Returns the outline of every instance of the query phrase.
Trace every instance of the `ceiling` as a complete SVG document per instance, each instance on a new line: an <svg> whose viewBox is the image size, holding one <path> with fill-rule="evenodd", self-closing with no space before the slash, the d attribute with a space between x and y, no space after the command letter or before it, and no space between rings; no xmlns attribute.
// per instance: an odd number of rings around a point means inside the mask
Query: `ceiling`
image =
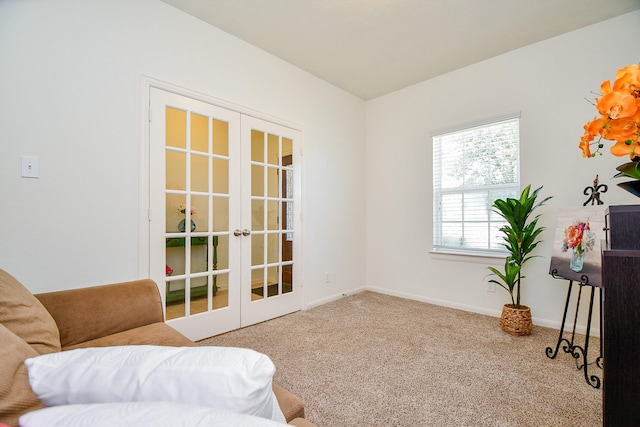
<svg viewBox="0 0 640 427"><path fill-rule="evenodd" d="M629 12L640 9L640 0L162 0L267 52L365 100L371 99L454 70L533 43Z"/></svg>

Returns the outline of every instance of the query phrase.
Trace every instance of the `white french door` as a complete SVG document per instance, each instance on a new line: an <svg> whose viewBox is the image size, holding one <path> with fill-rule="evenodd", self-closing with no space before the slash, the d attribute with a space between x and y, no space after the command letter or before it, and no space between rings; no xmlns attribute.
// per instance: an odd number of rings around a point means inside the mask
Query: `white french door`
<svg viewBox="0 0 640 427"><path fill-rule="evenodd" d="M242 327L293 312L292 307L302 308L303 298L300 282L301 274L300 216L298 207L301 194L299 132L270 122L243 115L241 122L242 157L243 161L242 176L242 224L250 224L251 228L246 234L250 233L243 242L242 265Z"/></svg>
<svg viewBox="0 0 640 427"><path fill-rule="evenodd" d="M303 297L300 282L300 174L299 131L257 119L206 102L150 87L149 202L149 275L160 287L168 324L192 339L197 340L302 309Z"/></svg>

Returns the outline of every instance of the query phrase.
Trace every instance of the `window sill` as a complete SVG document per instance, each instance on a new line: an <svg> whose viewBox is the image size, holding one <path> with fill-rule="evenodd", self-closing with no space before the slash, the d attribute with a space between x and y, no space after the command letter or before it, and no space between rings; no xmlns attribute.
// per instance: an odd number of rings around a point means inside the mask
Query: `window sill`
<svg viewBox="0 0 640 427"><path fill-rule="evenodd" d="M482 264L502 264L504 259L508 254L505 252L501 253L491 252L445 250L431 250L430 253L433 259L447 261L466 262Z"/></svg>

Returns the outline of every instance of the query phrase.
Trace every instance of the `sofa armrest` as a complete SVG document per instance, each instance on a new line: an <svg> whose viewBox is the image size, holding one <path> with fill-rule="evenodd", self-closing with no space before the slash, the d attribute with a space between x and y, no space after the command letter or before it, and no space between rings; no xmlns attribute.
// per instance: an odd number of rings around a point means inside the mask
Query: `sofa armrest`
<svg viewBox="0 0 640 427"><path fill-rule="evenodd" d="M59 329L62 349L87 341L146 325L164 321L162 305L160 294L155 282L149 279L98 286L39 294L35 295L49 312L54 319Z"/></svg>

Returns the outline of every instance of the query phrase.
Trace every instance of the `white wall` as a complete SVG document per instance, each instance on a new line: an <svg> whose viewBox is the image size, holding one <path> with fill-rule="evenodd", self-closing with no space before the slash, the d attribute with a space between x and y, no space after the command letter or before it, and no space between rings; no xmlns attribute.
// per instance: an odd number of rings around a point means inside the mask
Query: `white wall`
<svg viewBox="0 0 640 427"><path fill-rule="evenodd" d="M608 204L634 204L640 200L616 187L615 166L625 162L625 158L615 158L607 152L602 158L583 159L577 145L585 123L596 116L596 110L585 98L593 99L603 80L614 79L617 68L640 61L640 12L636 12L535 44L450 73L367 102L367 285L381 291L499 316L502 305L510 301L507 293L499 288L495 294L486 292L486 266L494 260L432 254L432 164L431 131L521 110L521 184L544 185L543 196L553 195L554 199L539 212L544 213L540 223L548 228L538 252L544 258L533 259L527 267L522 302L532 307L535 324L559 325L567 288L566 282L552 279L548 274L556 210L561 207L580 206L586 200L582 189L591 185L597 173L610 190L601 197Z"/></svg>
<svg viewBox="0 0 640 427"><path fill-rule="evenodd" d="M617 68L640 60L640 11L508 53L366 103L276 58L156 0L28 0L0 1L0 266L21 280L35 293L139 278L138 220L141 129L139 113L141 76L154 78L300 124L304 133L304 260L307 303L316 304L361 287L496 315L509 297L502 291L487 294L485 282L487 260L430 255L432 206L430 133L437 129L521 109L522 182L544 186L544 194L556 196L544 210L543 225L553 228L556 208L582 205L582 191L598 173L611 190L602 197L608 204L637 203L637 199L617 188L610 177L621 160L608 155L597 159L582 159L576 146L584 124L596 114L584 97L591 98L602 80L613 77ZM545 257L531 262L524 290L524 302L531 306L537 323L558 323L567 286L547 276L550 242L545 241L538 252ZM20 179L20 158L24 154L40 157L40 179ZM332 281L323 282L327 271Z"/></svg>
<svg viewBox="0 0 640 427"><path fill-rule="evenodd" d="M0 10L0 267L18 278L35 293L139 278L138 218L141 129L140 96L141 76L148 76L299 124L303 131L304 262L307 303L319 301L364 284L364 249L365 103L360 100L256 48L156 0L28 0L2 0ZM40 179L20 178L20 155L39 156ZM331 283L323 283L325 271L330 272Z"/></svg>

